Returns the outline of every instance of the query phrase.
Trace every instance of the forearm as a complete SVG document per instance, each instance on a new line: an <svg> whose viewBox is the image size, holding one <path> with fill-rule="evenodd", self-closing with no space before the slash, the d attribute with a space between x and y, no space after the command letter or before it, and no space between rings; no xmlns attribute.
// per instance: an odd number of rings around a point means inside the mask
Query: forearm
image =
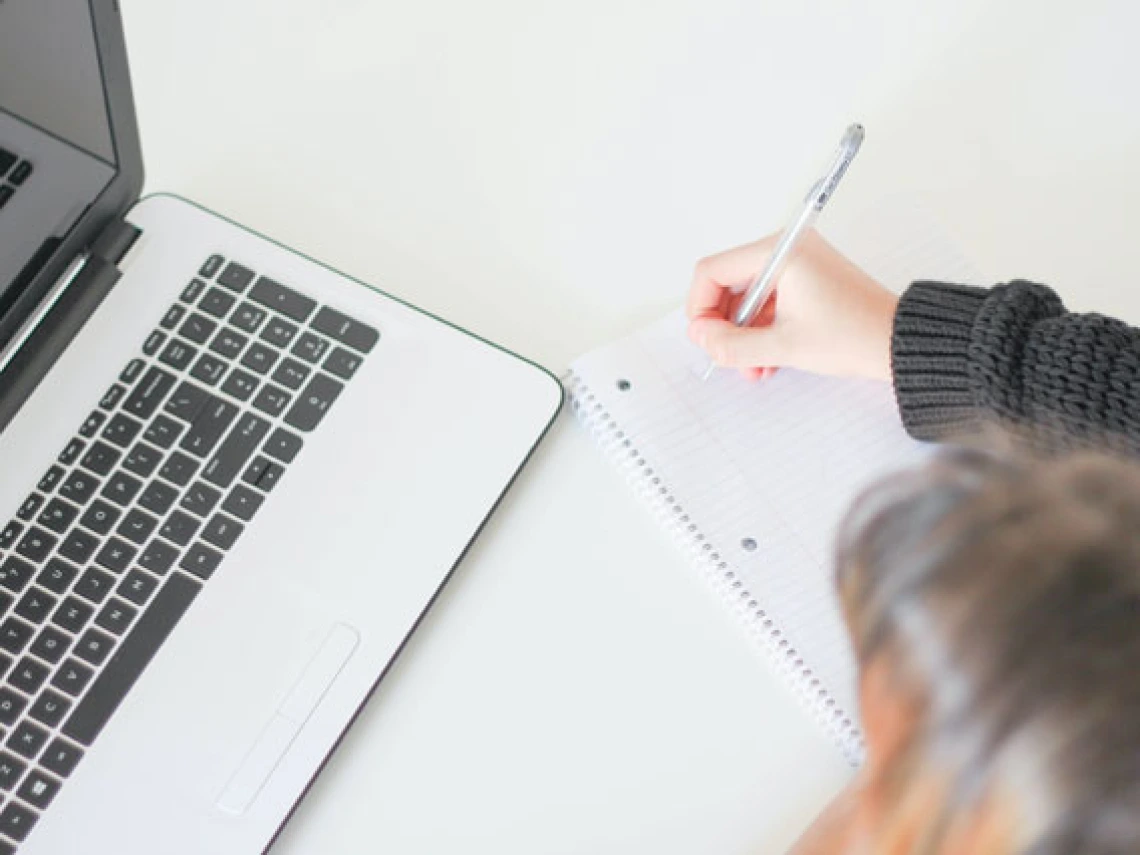
<svg viewBox="0 0 1140 855"><path fill-rule="evenodd" d="M801 836L789 851L788 855L840 855L848 850L859 801L859 779L855 780L836 796Z"/></svg>

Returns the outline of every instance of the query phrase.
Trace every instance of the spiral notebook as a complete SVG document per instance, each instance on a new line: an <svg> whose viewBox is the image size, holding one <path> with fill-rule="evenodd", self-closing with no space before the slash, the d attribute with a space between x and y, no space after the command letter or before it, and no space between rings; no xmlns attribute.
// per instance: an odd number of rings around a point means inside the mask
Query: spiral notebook
<svg viewBox="0 0 1140 855"><path fill-rule="evenodd" d="M685 317L678 311L624 339L575 360L567 383L574 411L693 562L712 584L808 709L832 735L852 763L861 761L863 746L857 718L855 666L833 586L833 543L836 529L852 499L878 477L921 460L931 449L910 439L903 430L888 383L831 379L785 369L763 383L749 383L734 372L718 371L705 383L700 379L708 360L685 336ZM882 221L870 239L836 243L882 281L898 291L915 277L977 282L976 274L937 232L915 232L915 216L907 213L896 223ZM876 252L874 242L891 241Z"/></svg>

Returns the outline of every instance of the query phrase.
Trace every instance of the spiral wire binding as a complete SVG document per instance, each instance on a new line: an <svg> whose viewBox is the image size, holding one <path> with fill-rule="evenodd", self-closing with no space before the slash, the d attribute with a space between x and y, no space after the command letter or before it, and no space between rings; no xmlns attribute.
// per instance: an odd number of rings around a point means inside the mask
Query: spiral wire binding
<svg viewBox="0 0 1140 855"><path fill-rule="evenodd" d="M571 369L564 380L572 408L580 423L588 429L605 454L625 476L627 481L725 604L737 617L751 642L767 654L766 659L784 679L801 705L835 741L851 764L859 766L864 758L864 746L860 730L838 707L833 697L821 684L765 611L746 589L715 546L702 533L673 494L668 484L663 481L580 376Z"/></svg>

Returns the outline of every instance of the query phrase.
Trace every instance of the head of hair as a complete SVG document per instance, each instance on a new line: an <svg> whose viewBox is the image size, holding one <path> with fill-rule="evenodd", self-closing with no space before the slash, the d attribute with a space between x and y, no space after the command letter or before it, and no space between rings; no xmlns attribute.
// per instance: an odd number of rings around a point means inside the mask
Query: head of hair
<svg viewBox="0 0 1140 855"><path fill-rule="evenodd" d="M1004 855L1115 855L1140 852L1140 466L1115 457L1084 452L1046 458L975 448L958 448L940 453L922 468L891 477L865 494L850 511L838 538L837 572L841 601L860 666L886 662L892 688L914 711L905 737L883 771L887 825L923 792L929 796L899 853L938 853L967 817L1001 813L1007 830L998 849Z"/></svg>

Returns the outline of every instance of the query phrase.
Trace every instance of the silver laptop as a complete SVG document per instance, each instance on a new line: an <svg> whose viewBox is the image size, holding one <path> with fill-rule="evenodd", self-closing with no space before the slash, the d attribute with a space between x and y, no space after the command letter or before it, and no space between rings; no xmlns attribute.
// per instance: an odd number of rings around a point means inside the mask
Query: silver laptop
<svg viewBox="0 0 1140 855"><path fill-rule="evenodd" d="M116 0L1 0L0 5L0 637L0 854L125 853L253 853L265 851L550 424L563 399L560 384L541 368L180 198L158 194L138 201L143 173Z"/></svg>

